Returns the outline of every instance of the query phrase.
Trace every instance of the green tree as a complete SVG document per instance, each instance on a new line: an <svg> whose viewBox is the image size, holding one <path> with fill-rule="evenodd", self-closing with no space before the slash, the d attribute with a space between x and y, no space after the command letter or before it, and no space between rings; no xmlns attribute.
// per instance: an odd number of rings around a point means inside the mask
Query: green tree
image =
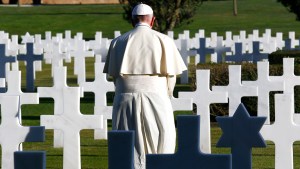
<svg viewBox="0 0 300 169"><path fill-rule="evenodd" d="M165 33L168 31L173 30L173 28L181 24L185 21L190 22L192 17L193 17L198 7L202 4L202 0L144 0L142 3L146 4L152 7L156 18L156 23L155 21L154 29L161 32ZM120 4L124 4L124 8L125 12L124 17L126 20L131 21L131 12L134 6L141 2L140 0L119 0Z"/></svg>
<svg viewBox="0 0 300 169"><path fill-rule="evenodd" d="M277 0L277 1L282 3L289 11L294 13L296 14L296 18L299 22L300 20L300 0Z"/></svg>

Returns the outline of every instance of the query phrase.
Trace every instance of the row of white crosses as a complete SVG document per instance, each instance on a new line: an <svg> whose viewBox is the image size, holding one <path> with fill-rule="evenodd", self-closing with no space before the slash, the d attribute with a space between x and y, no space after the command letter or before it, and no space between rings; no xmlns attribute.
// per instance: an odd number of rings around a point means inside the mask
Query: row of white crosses
<svg viewBox="0 0 300 169"><path fill-rule="evenodd" d="M232 35L232 32L226 32L225 38L222 36L218 36L216 32L212 32L210 37L205 37L205 30L200 30L196 33L194 37L190 37L190 31L184 31L183 34L179 34L177 39L175 39L175 43L181 54L187 66L190 62L190 57L195 55L195 64L200 63L206 63L206 57L210 55L210 62L219 63L227 61L235 63L240 63L244 61L256 63L258 61L267 60L270 53L274 52L279 49L292 50L300 50L299 42L300 40L295 38L295 32L289 32L289 38L285 40L283 38L283 33L277 32L275 38L271 34L271 29L266 29L262 36L259 35L259 31L255 30L250 34L246 35L246 31L240 31L240 35ZM181 83L188 83L188 71L185 71L181 77ZM168 35L174 39L174 33L169 31ZM225 55L225 58L222 57Z"/></svg>
<svg viewBox="0 0 300 169"><path fill-rule="evenodd" d="M45 40L43 49L45 54L48 52L46 61L53 64L53 87L49 88L43 87L38 87L38 97L51 97L55 100L54 104L55 108L53 116L41 116L41 125L43 125L48 129L55 129L54 144L57 147L64 147L64 168L80 168L80 149L79 130L91 128L95 130L95 138L102 139L107 137L107 119L111 119L111 107L107 106L106 93L114 90L113 83L106 80L106 75L102 73L104 63L100 55L97 55L95 60L95 78L94 82L79 81L79 87L68 87L66 83L66 69L63 65L63 60L70 61L71 54L75 49L79 49L77 54L90 55L84 52L89 52L87 43L83 43L82 34L78 34L73 38L63 38L60 34L52 38L48 32ZM268 62L258 62L258 77L257 81L249 82L241 82L241 66L229 66L229 86L213 86L211 91L209 85L209 70L197 70L197 90L194 92L179 92L179 98L173 98L172 101L174 110L192 110L192 101L197 105L197 113L201 115L201 151L210 153L210 132L209 105L212 103L229 103L229 115L232 115L242 97L249 96L257 96L259 101L258 108L258 115L269 117L268 98L269 91L283 91L291 95L294 91L287 91L299 84L298 77L293 74L293 59L284 59L284 75L280 77L276 77L269 76ZM80 100L79 98L83 96L83 91L95 92L95 105L93 118L82 115L79 110ZM21 96L20 84L17 82L10 82L10 79L21 79L9 73L8 80L8 92L5 94ZM37 43L42 41L37 36L34 38L27 34L23 40ZM14 85L18 85L12 91L20 93L16 94L9 94ZM18 71L18 65L15 63L12 71ZM268 140L276 139L269 135ZM271 121L267 120L266 125L269 125ZM82 69L77 68L77 73ZM279 163L280 159L275 162ZM275 122L277 124L282 122Z"/></svg>
<svg viewBox="0 0 300 169"><path fill-rule="evenodd" d="M275 143L275 168L280 169L284 168L293 169L293 143L300 140L300 118L299 114L295 113L294 104L294 87L300 85L300 76L296 76L294 73L294 58L286 58L283 62L283 76L269 76L269 63L266 61L257 63L257 80L253 81L241 81L241 65L229 65L229 84L226 86L213 86L210 88L210 70L197 70L196 74L197 82L196 81L197 87L196 91L190 92L179 92L179 98L192 98L194 103L197 105L197 114L201 116L200 131L200 135L201 143L200 148L203 153L211 153L210 128L210 116L209 105L213 103L228 103L229 109L229 116L233 116L234 112L240 103L242 97L257 97L258 99L257 112L258 116L267 117L267 120L262 128L261 133L265 140L269 140ZM275 123L270 123L270 106L269 99L271 91L282 91L284 94L275 94Z"/></svg>
<svg viewBox="0 0 300 169"><path fill-rule="evenodd" d="M277 32L275 38L271 34L271 29L266 29L261 37L258 30L253 30L253 33L247 35L245 31L240 31L240 35L232 35L232 32L226 32L226 37L218 36L216 32L212 32L210 36L206 38L204 30L199 30L194 37L190 37L190 31L184 31L183 34L179 34L177 39L174 39L186 65L190 64L190 57L195 55L195 64L200 63L207 63L206 58L209 54L211 59L210 61L219 63L224 61L223 57L226 53L225 61L235 62L239 63L244 61L255 62L268 58L268 54L283 48L290 50L300 49L299 44L299 39L295 39L295 32L289 32L289 39L283 40L283 35L281 32ZM94 40L87 41L83 40L83 33L77 33L73 38L70 31L66 31L65 34L59 33L52 37L50 32L45 32L45 39L41 39L41 35L32 36L28 33L24 36L22 36L22 44L27 43L34 43L34 52L41 55L43 52L46 63L50 63L54 66L63 64L63 60L70 62L72 57L74 57L74 74L77 75L78 84L85 82L85 58L95 55L102 55L102 62L105 61L111 39L105 38L102 37L102 32L96 32ZM12 54L16 55L19 51L24 53L24 45L18 45L17 40L18 36L12 36L12 40L9 41L8 34L0 32L0 42L7 43L7 54ZM181 83L185 84L189 82L188 75L190 71L186 70L181 77ZM41 69L41 62L35 62L36 71ZM174 38L174 33L169 31L168 35L172 38ZM115 31L115 37L121 35L120 31Z"/></svg>
<svg viewBox="0 0 300 169"><path fill-rule="evenodd" d="M41 126L45 126L46 129L54 129L54 147L63 147L63 168L69 169L77 169L81 168L80 151L80 139L79 132L83 129L95 129L95 139L107 139L107 120L111 118L111 114L112 110L111 106L107 106L106 93L110 91L114 91L114 87L112 82L107 81L106 74L102 73L104 65L100 55L95 55L95 80L92 82L86 82L85 79L79 82L79 87L69 87L66 82L67 76L67 68L63 66L63 61L70 61L70 56L74 55L75 65L79 65L76 72L84 68L84 57L91 55L94 57L94 53L88 53L89 51L85 48L84 43L80 36L75 37L75 42L68 38L62 38L61 35L51 38L50 33L46 33L46 40L41 40L39 36L33 37L26 33L23 43L34 43L36 48L40 47L40 50L44 52L46 62L52 64L53 87L38 87L36 92L29 96L28 92L23 100L21 88L21 80L20 71L18 71L18 62L12 64L13 71L8 69L7 83L8 91L4 94L9 95L19 95L20 104L6 107L17 107L27 103L25 99L29 99L34 96L36 102L38 98L54 98L54 110L53 115L41 115ZM93 92L95 95L94 115L82 115L80 112L80 97L83 97L83 91L88 92ZM172 103L175 110L192 110L192 104L191 99L180 99L172 98ZM10 141L3 143L0 138L1 146L10 147L10 156L16 149L11 145L15 142ZM11 164L13 159L3 155L2 165L14 167ZM14 130L4 125L12 123L10 119L1 126L9 131ZM21 126L21 115L16 116ZM19 76L12 74L15 69ZM6 116L6 111L3 111L2 117ZM179 103L185 103L182 107ZM21 139L16 141L20 143ZM38 102L33 103L38 105Z"/></svg>

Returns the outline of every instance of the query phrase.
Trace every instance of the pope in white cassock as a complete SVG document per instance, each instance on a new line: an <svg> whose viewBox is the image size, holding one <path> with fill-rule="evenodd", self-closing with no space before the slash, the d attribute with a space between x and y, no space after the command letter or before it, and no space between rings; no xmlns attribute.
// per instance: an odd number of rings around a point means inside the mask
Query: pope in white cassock
<svg viewBox="0 0 300 169"><path fill-rule="evenodd" d="M111 42L104 69L104 73L108 73L114 79L116 90L115 97L113 103L112 126L113 130L135 130L134 165L135 169L145 169L145 154L152 153L174 153L176 144L176 135L173 112L170 99L173 95L173 91L176 81L176 75L180 74L187 69L177 49L173 40L167 36L151 29L154 21L153 11L150 6L143 4L139 4L132 10L132 22L135 27L134 29L116 38Z"/></svg>

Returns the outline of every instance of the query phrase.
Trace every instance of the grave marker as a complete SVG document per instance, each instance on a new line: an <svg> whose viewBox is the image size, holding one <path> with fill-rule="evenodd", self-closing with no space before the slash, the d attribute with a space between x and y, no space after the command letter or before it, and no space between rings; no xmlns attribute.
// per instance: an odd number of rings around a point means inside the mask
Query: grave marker
<svg viewBox="0 0 300 169"><path fill-rule="evenodd" d="M256 96L258 95L258 91L257 87L251 86L246 86L241 84L241 65L230 65L229 68L229 82L228 86L212 86L212 91L228 92L229 104L229 116L233 116L234 113L237 108L241 102L241 98L243 97L252 96Z"/></svg>
<svg viewBox="0 0 300 169"><path fill-rule="evenodd" d="M211 61L218 63L222 63L223 61L223 54L227 52L231 52L231 48L229 47L225 47L223 44L223 37L218 37L217 39L217 43L215 48L214 49L215 53L212 55L216 54L216 60L212 61L214 60Z"/></svg>
<svg viewBox="0 0 300 169"><path fill-rule="evenodd" d="M252 55L253 59L253 63L257 63L258 61L267 60L268 58L268 54L266 53L260 53L260 46L259 48L260 42L254 41L253 44L253 51Z"/></svg>
<svg viewBox="0 0 300 169"><path fill-rule="evenodd" d="M269 100L271 91L283 91L284 87L284 82L280 81L277 81L270 79L269 74L269 62L258 62L257 65L257 80L255 81L244 81L243 80L242 85L249 86L257 86L258 92L258 97L257 104L258 102L257 109L257 116L263 117L267 117L267 119L265 122L266 124L270 124L270 104Z"/></svg>
<svg viewBox="0 0 300 169"><path fill-rule="evenodd" d="M114 131L110 131L108 134L108 168L111 169L134 169L134 143L135 141L134 136L135 132L133 131L127 131L118 130Z"/></svg>
<svg viewBox="0 0 300 169"><path fill-rule="evenodd" d="M97 139L107 139L107 121L108 119L112 119L112 106L108 106L107 104L107 100L106 96L107 92L113 92L115 89L113 82L109 82L106 78L107 76L104 72L103 74L104 63L101 62L101 60L100 56L96 56L98 61L94 63L95 71L95 80L92 82L84 82L80 83L80 87L83 87L83 90L87 92L93 92L94 94L95 99L94 112L95 115L103 115L103 127L104 128L95 130L94 134L94 138Z"/></svg>
<svg viewBox="0 0 300 169"><path fill-rule="evenodd" d="M19 150L20 143L25 142L42 142L46 139L44 134L45 128L40 126L28 127L24 127L20 125L19 116L20 104L18 96L0 96L1 112L0 138L0 142L2 150L2 159L1 168L6 169L14 169L14 152Z"/></svg>
<svg viewBox="0 0 300 169"><path fill-rule="evenodd" d="M252 169L252 147L266 147L266 144L259 132L264 123L266 119L265 117L250 117L246 109L243 104L240 104L236 111L232 117L216 117L217 121L221 128L223 133L220 139L217 143L217 147L230 147L232 154L232 169Z"/></svg>
<svg viewBox="0 0 300 169"><path fill-rule="evenodd" d="M182 41L181 39L181 49L179 51L186 66L188 67L188 66L190 62L190 56L194 56L198 53L194 50L190 50L188 47L187 40L183 39ZM188 70L184 70L186 71L183 71L180 77L181 77L181 84L187 84L189 82L188 75Z"/></svg>
<svg viewBox="0 0 300 169"><path fill-rule="evenodd" d="M199 43L200 46L198 50L197 48L197 53L199 54L200 60L199 58L199 63L206 63L206 55L208 54L212 54L214 53L214 49L210 48L207 48L206 45L206 38L200 38Z"/></svg>
<svg viewBox="0 0 300 169"><path fill-rule="evenodd" d="M54 67L62 67L63 65L63 60L66 59L70 59L70 54L68 53L63 53L61 50L61 43L63 42L58 42L57 39L53 39L51 47L52 47L50 50L50 48L45 52L44 57L46 61L46 63L50 63L52 68L51 70L53 76L54 71Z"/></svg>
<svg viewBox="0 0 300 169"><path fill-rule="evenodd" d="M76 48L76 50L70 52L70 55L74 57L74 74L78 75L77 76L77 83L79 84L86 81L86 73L85 58L88 57L94 57L94 52L92 51L87 51L86 49L85 42L86 44L85 40L79 40L75 42Z"/></svg>
<svg viewBox="0 0 300 169"><path fill-rule="evenodd" d="M35 55L33 51L33 43L27 43L26 46L27 46L26 55L21 54L16 58L20 61L21 60L26 62L26 90L30 92L33 92L35 90L34 83L35 75L34 62L37 61L42 61L43 59L43 55Z"/></svg>
<svg viewBox="0 0 300 169"><path fill-rule="evenodd" d="M9 63L16 62L16 57L10 56L6 56L5 53L5 44L0 44L0 78L6 78L6 72L7 66L5 66Z"/></svg>
<svg viewBox="0 0 300 169"><path fill-rule="evenodd" d="M66 89L73 88L68 86L67 85L66 81L67 77L67 71L66 67L54 67L54 71L53 86L51 87L38 87L37 89L40 98L53 98L54 100L54 115L59 115L64 113L64 100L69 99L66 96L65 92L68 90ZM59 130L54 130L54 139L53 143L55 148L63 147L63 135L61 131ZM81 92L81 96L83 96L83 92Z"/></svg>
<svg viewBox="0 0 300 169"><path fill-rule="evenodd" d="M247 53L243 53L242 47L242 43L240 42L236 43L235 44L235 51L233 55L226 55L225 60L226 61L228 61L236 63L241 63L245 61L249 61L247 62L253 61L253 57L252 54Z"/></svg>
<svg viewBox="0 0 300 169"><path fill-rule="evenodd" d="M83 129L93 129L102 128L102 124L103 118L98 115L84 115L80 113L80 87L75 88L68 88L64 89L63 108L63 114L45 115L41 115L41 125L44 125L46 129L50 129L61 130L63 133L63 142L64 140L63 149L63 169L81 169L80 136L80 131Z"/></svg>
<svg viewBox="0 0 300 169"><path fill-rule="evenodd" d="M211 153L210 124L210 104L215 103L226 103L228 102L228 98L227 93L222 91L218 92L214 92L210 90L210 71L208 70L197 70L196 73L197 87L196 91L192 92L179 92L179 98L192 98L193 102L197 105L197 114L201 116L200 138L201 142L200 146L200 150L205 153Z"/></svg>
<svg viewBox="0 0 300 169"><path fill-rule="evenodd" d="M300 140L300 135L298 134L300 131L300 126L293 122L294 106L294 96L291 94L275 94L275 122L271 125L264 125L261 132L265 140L269 140L275 143L275 169L294 169L293 158L293 146L294 142Z"/></svg>
<svg viewBox="0 0 300 169"><path fill-rule="evenodd" d="M23 44L30 43L34 43L34 36L31 36L28 31L25 35L21 36L22 38L21 44L22 43Z"/></svg>

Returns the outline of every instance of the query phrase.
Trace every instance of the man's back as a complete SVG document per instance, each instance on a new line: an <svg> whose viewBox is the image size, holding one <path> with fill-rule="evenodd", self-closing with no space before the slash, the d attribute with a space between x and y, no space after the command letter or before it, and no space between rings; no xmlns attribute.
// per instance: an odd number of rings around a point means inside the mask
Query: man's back
<svg viewBox="0 0 300 169"><path fill-rule="evenodd" d="M107 58L109 63L106 64L104 69L105 73L108 73L112 76L117 77L124 74L142 74L147 75L151 74L162 75L173 75L180 74L185 66L177 49L174 43L170 38L165 35L160 33L153 30L148 26L143 24L138 25L132 30L117 38L112 41L108 54Z"/></svg>

